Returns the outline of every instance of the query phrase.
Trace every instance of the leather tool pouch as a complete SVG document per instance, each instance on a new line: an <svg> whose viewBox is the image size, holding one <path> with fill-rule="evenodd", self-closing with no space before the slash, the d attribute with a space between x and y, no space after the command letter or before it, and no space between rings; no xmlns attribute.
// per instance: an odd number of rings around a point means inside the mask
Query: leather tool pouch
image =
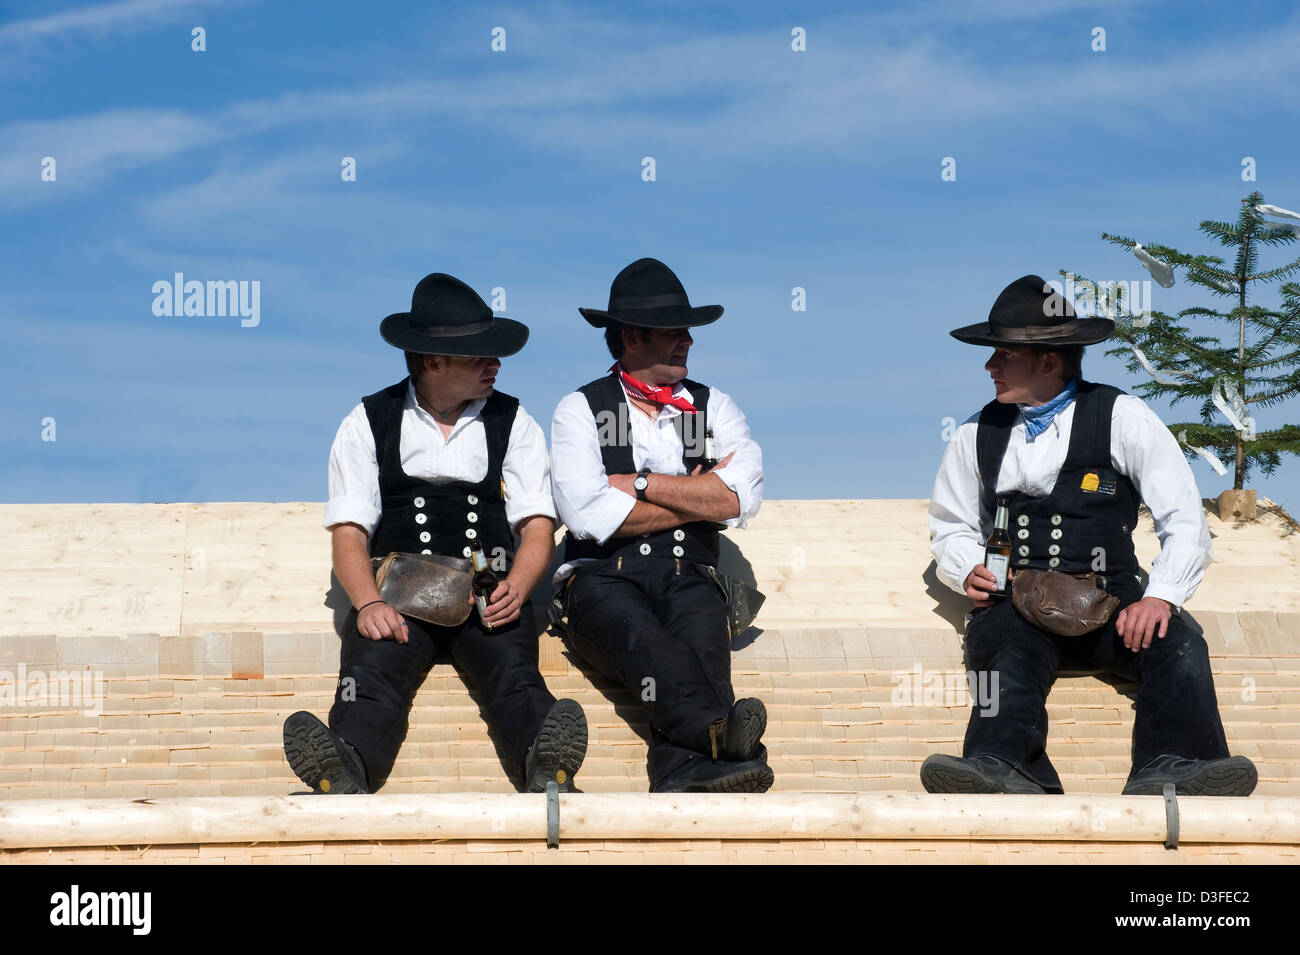
<svg viewBox="0 0 1300 955"><path fill-rule="evenodd" d="M758 614L766 598L762 592L735 578L722 575L715 568L708 565L696 564L696 567L712 579L722 592L726 605L730 635L733 640L740 636L752 623Z"/></svg>
<svg viewBox="0 0 1300 955"><path fill-rule="evenodd" d="M425 555L393 552L382 558L372 558L372 567L376 569L376 581L381 597L401 614L439 626L458 626L467 619L472 608L470 600L472 575L470 562L461 559L437 555Z"/></svg>
<svg viewBox="0 0 1300 955"><path fill-rule="evenodd" d="M1016 570L1012 584L1012 599L1015 609L1029 622L1049 632L1064 636L1080 636L1104 626L1120 603L1119 598L1101 589L1097 574L1089 574L1079 577L1053 570L1025 570Z"/></svg>

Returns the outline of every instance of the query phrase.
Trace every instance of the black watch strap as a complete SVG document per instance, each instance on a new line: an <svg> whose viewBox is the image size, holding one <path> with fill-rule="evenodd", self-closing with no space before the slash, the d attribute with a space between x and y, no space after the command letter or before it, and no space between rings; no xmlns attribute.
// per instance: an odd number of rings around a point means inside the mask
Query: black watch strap
<svg viewBox="0 0 1300 955"><path fill-rule="evenodd" d="M634 486L637 499L643 502L648 502L648 498L646 495L646 488L639 488ZM637 478L648 482L648 477L651 472L650 468L646 467L637 473Z"/></svg>

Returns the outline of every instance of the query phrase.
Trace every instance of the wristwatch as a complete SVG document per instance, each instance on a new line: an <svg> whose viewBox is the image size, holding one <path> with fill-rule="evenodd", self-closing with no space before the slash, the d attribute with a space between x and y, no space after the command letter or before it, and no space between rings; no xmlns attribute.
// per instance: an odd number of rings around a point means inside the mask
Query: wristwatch
<svg viewBox="0 0 1300 955"><path fill-rule="evenodd" d="M639 501L648 502L646 492L648 485L648 477L651 472L647 466L639 471L633 483L633 486L636 492L636 496Z"/></svg>

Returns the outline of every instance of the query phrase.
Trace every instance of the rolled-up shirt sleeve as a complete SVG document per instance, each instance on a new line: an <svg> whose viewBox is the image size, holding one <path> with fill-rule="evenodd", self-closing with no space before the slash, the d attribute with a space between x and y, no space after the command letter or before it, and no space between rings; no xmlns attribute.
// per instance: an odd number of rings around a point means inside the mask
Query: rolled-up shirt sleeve
<svg viewBox="0 0 1300 955"><path fill-rule="evenodd" d="M712 387L708 407L708 424L714 433L716 457L721 460L734 452L734 457L725 467L711 471L738 497L739 515L723 522L726 526L743 528L758 513L763 499L764 485L762 454L760 446L752 439L746 417L728 395Z"/></svg>
<svg viewBox="0 0 1300 955"><path fill-rule="evenodd" d="M605 542L618 530L635 506L635 498L610 486L601 455L595 420L583 395L575 392L562 399L553 415L551 438L554 498L558 517L576 537Z"/></svg>
<svg viewBox="0 0 1300 955"><path fill-rule="evenodd" d="M381 517L381 501L376 454L373 436L363 405L359 404L341 423L330 451L328 471L328 500L325 507L323 525L327 530L343 522L360 525L368 535L373 535Z"/></svg>
<svg viewBox="0 0 1300 955"><path fill-rule="evenodd" d="M1213 559L1212 544L1195 477L1175 438L1164 423L1139 397L1123 395L1117 398L1111 422L1119 440L1112 443L1115 454L1112 464L1133 481L1143 501L1150 510L1161 549L1151 566L1145 596L1161 598L1179 608L1193 595Z"/></svg>
<svg viewBox="0 0 1300 955"><path fill-rule="evenodd" d="M517 529L520 522L531 516L544 516L553 520L556 516L552 491L550 462L542 429L521 405L518 409L512 427L502 471L506 492L506 517L512 529Z"/></svg>
<svg viewBox="0 0 1300 955"><path fill-rule="evenodd" d="M977 414L959 427L947 445L933 489L929 507L930 549L936 561L936 575L947 587L964 595L964 581L974 567L984 561L984 550L979 499L981 478L978 472L975 444L978 421Z"/></svg>

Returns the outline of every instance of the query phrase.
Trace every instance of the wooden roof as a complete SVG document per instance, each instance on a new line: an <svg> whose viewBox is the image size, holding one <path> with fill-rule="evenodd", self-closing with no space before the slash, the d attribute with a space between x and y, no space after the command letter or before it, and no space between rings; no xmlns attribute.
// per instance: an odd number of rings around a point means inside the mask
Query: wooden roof
<svg viewBox="0 0 1300 955"><path fill-rule="evenodd" d="M102 713L30 705L0 707L0 799L282 794L303 790L283 759L279 730L286 714L302 708L324 715L333 696L338 656L337 626L347 599L331 585L329 539L321 527L322 504L217 503L0 505L0 527L8 544L0 589L0 671L96 670L105 678ZM751 528L726 535L725 569L751 576L769 597L753 631L739 642L732 662L736 694L762 697L771 716L767 741L779 792L919 792L918 766L929 752L958 753L968 711L960 672L960 631L967 602L934 579L923 501L768 501ZM1300 797L1300 538L1286 516L1263 501L1257 522L1227 526L1207 511L1217 560L1185 612L1205 630L1230 747L1260 767L1259 795ZM608 842L546 846L489 840L451 844L326 843L4 851L2 860L224 861L940 861L1295 861L1297 846L1187 846L1175 852L1144 845L844 841ZM407 740L385 792L511 792L475 702L450 664L439 661L415 700ZM1061 677L1049 698L1050 753L1070 793L1118 794L1127 771L1133 707L1124 684L1078 672ZM542 671L555 695L577 698L588 711L592 743L578 785L588 792L645 792L645 721L630 694L572 663L558 638L542 635ZM1159 547L1146 515L1137 537L1139 559L1147 566ZM902 701L904 685L923 692Z"/></svg>

